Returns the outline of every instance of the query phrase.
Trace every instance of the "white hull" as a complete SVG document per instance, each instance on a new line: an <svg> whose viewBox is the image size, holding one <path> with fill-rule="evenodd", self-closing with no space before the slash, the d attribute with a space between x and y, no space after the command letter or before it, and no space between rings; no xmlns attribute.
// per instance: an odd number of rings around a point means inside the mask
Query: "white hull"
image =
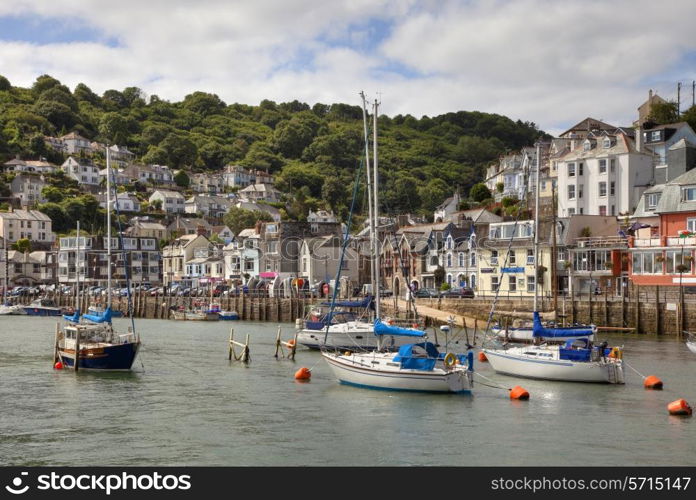
<svg viewBox="0 0 696 500"><path fill-rule="evenodd" d="M532 342L534 339L532 327L513 328L507 329L494 327L490 330L501 340L507 340L513 342ZM577 338L577 335L572 335L565 337L546 338L545 340L562 342L570 339ZM582 337L590 340L594 340L594 335L586 336Z"/></svg>
<svg viewBox="0 0 696 500"><path fill-rule="evenodd" d="M12 305L8 306L4 305L0 305L0 315L26 315L27 313L23 306L19 305Z"/></svg>
<svg viewBox="0 0 696 500"><path fill-rule="evenodd" d="M304 329L298 332L297 339L298 344L316 350L323 348L343 350L374 350L378 348L378 338L374 333L374 324L360 321L349 321L349 322L331 325L328 331ZM413 342L413 338L387 335L381 339L382 348L387 349L397 348L402 345Z"/></svg>
<svg viewBox="0 0 696 500"><path fill-rule="evenodd" d="M206 321L215 321L219 320L219 314L217 313L196 312L180 311L173 311L173 319L178 320Z"/></svg>
<svg viewBox="0 0 696 500"><path fill-rule="evenodd" d="M687 341L686 344L688 348L691 352L696 353L696 341Z"/></svg>
<svg viewBox="0 0 696 500"><path fill-rule="evenodd" d="M393 362L394 354L390 353L377 352L362 354L346 354L322 352L323 357L328 363L337 379L344 384L367 388L400 391L459 393L470 393L473 386L473 373L462 367L446 370L441 362L433 370L402 369L399 362Z"/></svg>
<svg viewBox="0 0 696 500"><path fill-rule="evenodd" d="M575 382L611 383L620 384L625 383L623 364L621 360L605 359L597 361L573 361L549 357L549 359L540 359L536 356L523 354L527 352L543 352L544 347L530 348L514 348L506 350L498 349L482 349L486 356L492 368L498 373L527 378ZM553 349L549 348L547 353L553 353Z"/></svg>

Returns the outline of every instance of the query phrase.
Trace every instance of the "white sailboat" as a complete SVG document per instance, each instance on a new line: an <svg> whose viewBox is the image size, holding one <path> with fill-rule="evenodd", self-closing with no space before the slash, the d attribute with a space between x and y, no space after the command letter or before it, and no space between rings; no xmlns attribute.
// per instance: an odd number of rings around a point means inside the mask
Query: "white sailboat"
<svg viewBox="0 0 696 500"><path fill-rule="evenodd" d="M100 314L86 314L81 316L77 307L73 316L63 316L68 323L62 329L57 324L54 354L54 361L76 370L115 371L126 371L131 369L141 345L140 340L135 331L131 308L131 326L126 334L121 334L113 327L111 308L112 304L111 235L111 205L110 180L111 174L109 150L107 146L106 150L107 172L106 218L107 274L107 308ZM78 231L76 241L76 257L77 295L79 300L80 251L87 246L81 241L78 222Z"/></svg>
<svg viewBox="0 0 696 500"><path fill-rule="evenodd" d="M541 323L538 311L538 290L535 286L533 313L532 339L543 341L539 344L526 346L506 346L481 349L495 372L521 377L576 382L597 382L617 384L625 384L622 350L618 346L608 350L605 343L595 346L589 338L596 330L595 326L585 327L553 328L544 327ZM534 240L535 267L539 266L539 209L540 147L537 143L537 165ZM542 342L546 339L566 339L562 346L557 343Z"/></svg>
<svg viewBox="0 0 696 500"><path fill-rule="evenodd" d="M372 334L376 339L376 349L368 353L363 349L356 351L328 350L325 342L321 354L340 383L365 388L401 391L420 391L442 393L470 393L473 387L473 353L469 352L465 355L456 355L452 353L440 353L434 344L426 340L426 333L421 330L392 326L381 321L380 301L378 296L375 303L375 319L372 325ZM372 197L372 219L369 224L375 229L372 235L376 243L376 222L378 218L378 197L377 130L378 102L374 101L374 162L373 171L374 179ZM379 253L375 250L372 255L376 279L373 283L373 291L379 282ZM399 346L398 353L385 351L386 343L393 347ZM325 337L329 337L330 326ZM414 338L420 341L414 343Z"/></svg>
<svg viewBox="0 0 696 500"><path fill-rule="evenodd" d="M325 324L311 326L312 321L302 321L297 333L297 344L313 349L337 349L344 350L349 349L370 351L382 348L395 349L406 342L400 335L385 335L381 337L376 335L374 324L370 319L369 314L362 314L351 318L330 313ZM372 176L370 170L369 143L365 95L361 92L363 107L366 177L367 181L368 215L371 253L373 265L371 267L371 291L380 289L378 230L377 224L378 214L377 131L377 102L375 104L373 152L374 162ZM379 297L376 293L374 297L375 311L375 317L380 318Z"/></svg>

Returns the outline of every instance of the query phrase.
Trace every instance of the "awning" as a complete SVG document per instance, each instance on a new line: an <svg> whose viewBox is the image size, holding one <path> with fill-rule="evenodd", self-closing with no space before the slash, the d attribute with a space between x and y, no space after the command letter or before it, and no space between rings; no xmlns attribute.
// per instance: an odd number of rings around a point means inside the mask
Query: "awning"
<svg viewBox="0 0 696 500"><path fill-rule="evenodd" d="M278 276L278 273L274 272L261 272L259 275L259 277L264 278L274 278Z"/></svg>

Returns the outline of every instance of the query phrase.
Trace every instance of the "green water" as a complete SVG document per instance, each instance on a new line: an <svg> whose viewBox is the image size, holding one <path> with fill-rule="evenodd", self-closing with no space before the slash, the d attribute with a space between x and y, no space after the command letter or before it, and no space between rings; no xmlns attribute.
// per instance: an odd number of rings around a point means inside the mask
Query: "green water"
<svg viewBox="0 0 696 500"><path fill-rule="evenodd" d="M696 357L680 342L650 338L613 337L625 346L625 360L644 375L655 374L665 382L665 391L644 391L641 377L628 369L626 386L559 383L518 379L495 374L486 363L478 363L476 369L505 388L520 384L532 393L529 402L509 401L506 391L477 384L473 396L394 393L339 386L319 353L299 349L296 362L273 358L277 324L242 322L179 322L160 320L138 320L137 325L144 344L132 373L103 374L52 370L53 319L45 318L0 316L0 465L280 465L355 466L386 465L695 465L696 421L667 415L666 404L681 397L696 404ZM232 325L238 338L249 333L252 360L249 366L227 361L227 339ZM312 367L311 383L297 383L292 376L300 366ZM290 338L293 325L283 324L284 338ZM127 320L118 320L117 327L126 330Z"/></svg>

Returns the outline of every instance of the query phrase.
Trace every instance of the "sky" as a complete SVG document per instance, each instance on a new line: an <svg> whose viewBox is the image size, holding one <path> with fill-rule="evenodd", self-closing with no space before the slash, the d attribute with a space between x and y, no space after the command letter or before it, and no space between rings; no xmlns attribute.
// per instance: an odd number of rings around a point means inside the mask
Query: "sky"
<svg viewBox="0 0 696 500"><path fill-rule="evenodd" d="M381 102L380 112L387 115L410 114L418 118L459 111L478 111L501 114L516 120L534 122L539 128L555 135L589 116L619 126L630 125L637 117L637 107L647 99L650 88L666 99L677 100L677 82L681 82L682 111L692 103L692 83L696 77L696 2L688 0L403 0L118 0L3 0L0 4L0 73L16 86L28 87L42 74L50 74L72 89L81 82L97 93L134 86L168 101L179 101L195 90L214 93L227 103L257 104L262 100L360 104L360 91Z"/></svg>

